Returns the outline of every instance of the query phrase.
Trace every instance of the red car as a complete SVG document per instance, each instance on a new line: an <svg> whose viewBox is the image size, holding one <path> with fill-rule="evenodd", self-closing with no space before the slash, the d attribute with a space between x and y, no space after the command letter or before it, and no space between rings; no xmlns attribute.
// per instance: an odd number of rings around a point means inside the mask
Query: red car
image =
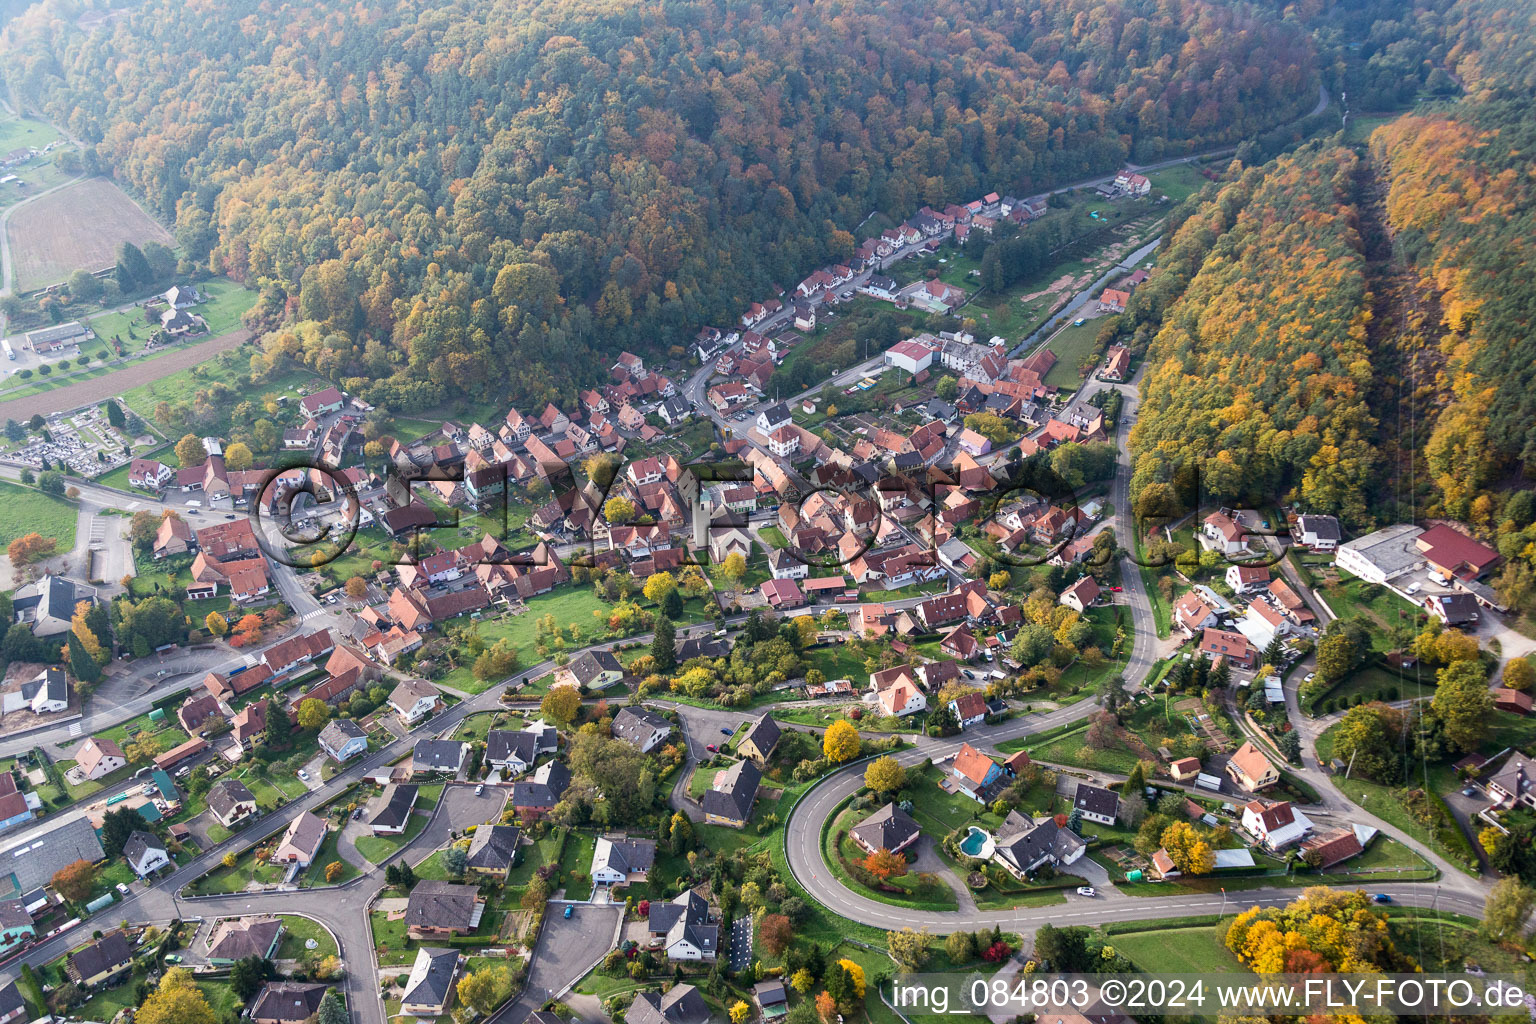
<svg viewBox="0 0 1536 1024"><path fill-rule="evenodd" d="M718 748L716 744L711 743L707 745L706 750L712 753L717 752Z"/></svg>
<svg viewBox="0 0 1536 1024"><path fill-rule="evenodd" d="M1110 592L1115 592L1117 593L1122 592L1123 588L1119 586L1114 586L1109 588Z"/></svg>

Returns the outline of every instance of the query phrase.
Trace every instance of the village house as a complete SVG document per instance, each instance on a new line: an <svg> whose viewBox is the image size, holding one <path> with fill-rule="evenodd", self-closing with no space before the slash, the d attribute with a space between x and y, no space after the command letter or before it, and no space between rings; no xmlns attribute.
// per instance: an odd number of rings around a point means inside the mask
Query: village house
<svg viewBox="0 0 1536 1024"><path fill-rule="evenodd" d="M997 763L965 742L952 760L949 780L958 791L984 804L990 799L992 789L1003 777L1003 770Z"/></svg>
<svg viewBox="0 0 1536 1024"><path fill-rule="evenodd" d="M650 946L664 950L669 960L688 961L714 960L717 955L719 924L706 899L693 889L687 889L668 902L652 900L648 908L647 921Z"/></svg>
<svg viewBox="0 0 1536 1024"><path fill-rule="evenodd" d="M1255 792L1277 784L1280 777L1279 772L1269 760L1252 742L1248 740L1229 759L1226 768L1227 773L1232 780L1245 791Z"/></svg>
<svg viewBox="0 0 1536 1024"><path fill-rule="evenodd" d="M654 840L633 838L622 835L604 836L596 838L590 872L594 884L611 887L645 882L655 861L656 845Z"/></svg>

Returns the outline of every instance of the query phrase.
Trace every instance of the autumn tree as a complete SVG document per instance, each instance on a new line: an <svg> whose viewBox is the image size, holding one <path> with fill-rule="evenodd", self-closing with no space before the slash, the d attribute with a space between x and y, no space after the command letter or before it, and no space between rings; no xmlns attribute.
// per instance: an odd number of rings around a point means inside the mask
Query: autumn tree
<svg viewBox="0 0 1536 1024"><path fill-rule="evenodd" d="M581 704L581 696L577 687L566 685L552 686L540 701L540 714L556 725L563 728L570 726L580 712Z"/></svg>
<svg viewBox="0 0 1536 1024"><path fill-rule="evenodd" d="M908 866L904 857L882 847L866 856L860 863L870 874L883 881L893 877L898 877L906 874Z"/></svg>
<svg viewBox="0 0 1536 1024"><path fill-rule="evenodd" d="M227 469L233 471L242 471L250 469L253 462L253 455L251 449L244 442L236 441L227 446L224 451L224 458Z"/></svg>
<svg viewBox="0 0 1536 1024"><path fill-rule="evenodd" d="M510 970L504 965L486 966L467 974L458 982L457 993L461 1002L483 1016L487 1016L509 997L512 991L513 981Z"/></svg>
<svg viewBox="0 0 1536 1024"><path fill-rule="evenodd" d="M7 547L7 554L13 566L23 566L50 556L55 550L57 543L56 538L46 538L35 531L12 540Z"/></svg>
<svg viewBox="0 0 1536 1024"><path fill-rule="evenodd" d="M68 864L54 873L51 882L55 890L66 899L78 903L87 900L90 896L97 874L96 868L88 861L81 859Z"/></svg>
<svg viewBox="0 0 1536 1024"><path fill-rule="evenodd" d="M167 970L156 989L138 1009L135 1019L140 1024L217 1024L218 1018L203 994L193 982L190 973L178 966Z"/></svg>
<svg viewBox="0 0 1536 1024"><path fill-rule="evenodd" d="M738 1000L729 1007L728 1013L731 1024L745 1024L751 1013L751 1007L743 1000Z"/></svg>
<svg viewBox="0 0 1536 1024"><path fill-rule="evenodd" d="M611 524L618 525L632 523L637 517L638 513L633 501L621 495L616 495L607 499L603 507L604 518Z"/></svg>
<svg viewBox="0 0 1536 1024"><path fill-rule="evenodd" d="M365 598L368 592L367 583L362 577L354 575L347 580L344 586L345 593L351 600L361 600Z"/></svg>
<svg viewBox="0 0 1536 1024"><path fill-rule="evenodd" d="M188 433L179 440L175 447L175 452L182 468L189 468L202 465L206 462L208 457L206 449L202 441L194 434Z"/></svg>
<svg viewBox="0 0 1536 1024"><path fill-rule="evenodd" d="M659 603L669 594L676 590L677 584L673 575L666 570L652 574L647 580L643 588L643 593L647 600Z"/></svg>
<svg viewBox="0 0 1536 1024"><path fill-rule="evenodd" d="M781 956L793 940L794 936L793 925L784 914L767 914L758 922L759 935L766 949L773 956Z"/></svg>
<svg viewBox="0 0 1536 1024"><path fill-rule="evenodd" d="M340 879L344 871L344 865L339 861L332 861L325 866L325 879L327 883L335 884Z"/></svg>
<svg viewBox="0 0 1536 1024"><path fill-rule="evenodd" d="M1502 678L1503 686L1522 692L1530 692L1536 683L1536 670L1529 656L1511 658L1504 666Z"/></svg>
<svg viewBox="0 0 1536 1024"><path fill-rule="evenodd" d="M747 566L745 557L739 552L730 552L721 563L719 569L722 580L732 589L738 589L745 576Z"/></svg>
<svg viewBox="0 0 1536 1024"><path fill-rule="evenodd" d="M229 630L229 624L224 615L216 611L211 611L205 616L204 623L205 628L209 634L215 637L221 637L227 634Z"/></svg>
<svg viewBox="0 0 1536 1024"><path fill-rule="evenodd" d="M907 971L918 971L927 963L930 956L929 947L932 937L926 929L919 931L907 927L896 931L887 931L887 947L892 958Z"/></svg>
<svg viewBox="0 0 1536 1024"><path fill-rule="evenodd" d="M330 719L331 708L323 701L317 698L307 698L300 702L297 713L297 720L300 727L307 730L316 731L323 727ZM284 714L280 709L273 712L277 714Z"/></svg>
<svg viewBox="0 0 1536 1024"><path fill-rule="evenodd" d="M1165 828L1161 838L1162 846L1179 870L1186 875L1199 875L1211 873L1215 866L1215 853L1209 842L1188 822L1176 822Z"/></svg>
<svg viewBox="0 0 1536 1024"><path fill-rule="evenodd" d="M834 763L842 763L857 756L861 748L861 740L857 729L847 720L838 720L827 729L823 738L823 748L825 756Z"/></svg>
<svg viewBox="0 0 1536 1024"><path fill-rule="evenodd" d="M837 1003L829 991L824 990L815 997L815 1005L817 1014L825 1024L831 1024L838 1015Z"/></svg>
<svg viewBox="0 0 1536 1024"><path fill-rule="evenodd" d="M870 762L865 771L865 785L874 792L881 794L893 793L899 790L906 784L906 771L895 758L889 755L884 755Z"/></svg>

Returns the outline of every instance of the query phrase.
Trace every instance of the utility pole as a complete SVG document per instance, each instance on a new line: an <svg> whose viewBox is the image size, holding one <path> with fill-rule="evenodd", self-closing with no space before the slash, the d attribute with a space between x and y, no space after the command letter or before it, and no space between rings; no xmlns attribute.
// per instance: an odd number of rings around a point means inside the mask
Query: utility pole
<svg viewBox="0 0 1536 1024"><path fill-rule="evenodd" d="M1224 919L1224 911L1226 899L1226 891L1224 887L1221 888L1222 896L1222 902L1220 911L1218 916L1218 920Z"/></svg>

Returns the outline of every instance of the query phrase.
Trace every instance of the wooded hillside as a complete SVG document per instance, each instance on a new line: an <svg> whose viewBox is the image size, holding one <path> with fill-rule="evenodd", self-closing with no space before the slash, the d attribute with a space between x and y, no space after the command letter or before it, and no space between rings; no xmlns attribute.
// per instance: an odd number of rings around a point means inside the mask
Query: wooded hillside
<svg viewBox="0 0 1536 1024"><path fill-rule="evenodd" d="M94 147L94 165L117 173L172 222L188 256L265 289L267 321L306 319L324 324L303 355L319 371L351 381L371 401L420 410L447 396L543 398L571 392L621 347L652 349L687 340L699 325L729 322L746 303L853 249L852 230L874 210L900 220L923 204L967 200L989 190L1026 195L1048 184L1243 137L1306 112L1317 96L1306 33L1259 9L1208 0L1050 0L1022 7L963 0L773 4L695 1L642 6L616 0L289 3L266 0L150 0L108 28L81 33L73 0L51 0L7 29L6 73L17 93Z"/></svg>

